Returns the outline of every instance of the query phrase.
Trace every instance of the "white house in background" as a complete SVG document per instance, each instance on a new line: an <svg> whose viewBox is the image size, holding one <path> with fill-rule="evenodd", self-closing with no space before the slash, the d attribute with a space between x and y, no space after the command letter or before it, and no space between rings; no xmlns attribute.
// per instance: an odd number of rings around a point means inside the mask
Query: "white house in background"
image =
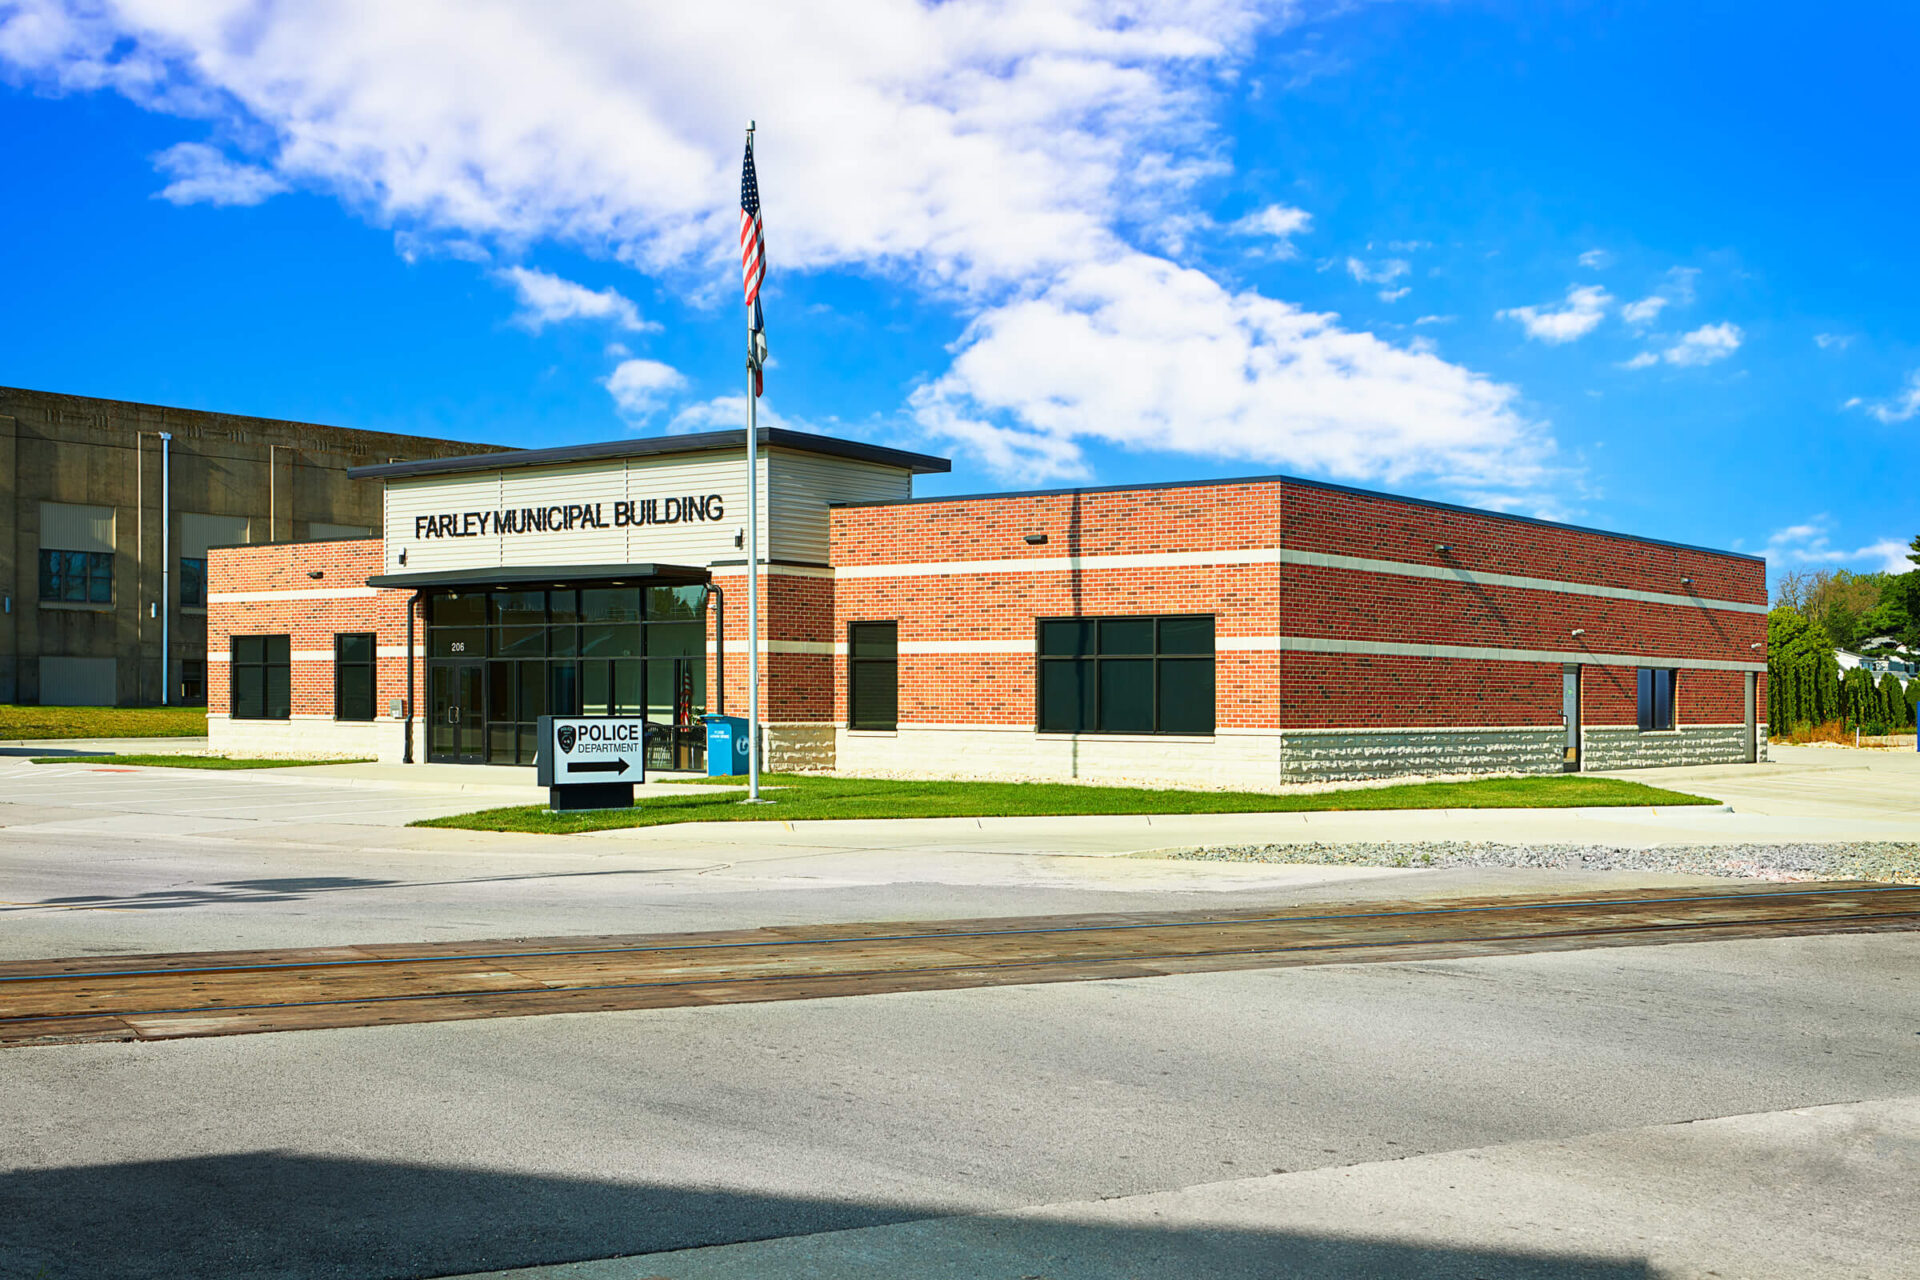
<svg viewBox="0 0 1920 1280"><path fill-rule="evenodd" d="M1881 645L1891 646L1895 643L1891 637L1877 637L1862 643L1862 648L1871 652L1858 653L1843 649L1834 650L1837 664L1843 672L1857 668L1865 668L1877 678L1882 674L1892 673L1904 689L1910 680L1920 674L1920 663L1908 655L1882 650Z"/></svg>

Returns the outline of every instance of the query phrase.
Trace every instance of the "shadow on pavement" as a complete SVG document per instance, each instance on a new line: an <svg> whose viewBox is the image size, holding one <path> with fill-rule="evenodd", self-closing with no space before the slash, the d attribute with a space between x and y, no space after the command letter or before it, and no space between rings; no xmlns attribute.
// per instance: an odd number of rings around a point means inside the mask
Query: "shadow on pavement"
<svg viewBox="0 0 1920 1280"><path fill-rule="evenodd" d="M669 866L584 871L520 873L430 881L338 876L304 876L216 882L204 888L183 887L119 895L67 895L10 903L0 911L27 911L47 907L90 907L120 910L156 910L221 905L300 901L321 894L360 890L402 888L408 889L522 881L662 875L699 868Z"/></svg>
<svg viewBox="0 0 1920 1280"><path fill-rule="evenodd" d="M110 750L61 748L40 746L10 746L0 746L0 757L88 757L111 756L119 753Z"/></svg>
<svg viewBox="0 0 1920 1280"><path fill-rule="evenodd" d="M941 1208L490 1172L263 1152L0 1175L0 1274L9 1277L115 1277L120 1280L172 1277L413 1277L450 1275L837 1231L948 1216ZM996 1223L974 1247L955 1234L928 1246L951 1264L954 1244L992 1256L983 1275L1045 1274L1051 1280L1113 1275L1255 1279L1356 1277L1506 1280L1648 1280L1654 1273L1641 1262L1241 1229L1192 1230L1015 1220Z"/></svg>

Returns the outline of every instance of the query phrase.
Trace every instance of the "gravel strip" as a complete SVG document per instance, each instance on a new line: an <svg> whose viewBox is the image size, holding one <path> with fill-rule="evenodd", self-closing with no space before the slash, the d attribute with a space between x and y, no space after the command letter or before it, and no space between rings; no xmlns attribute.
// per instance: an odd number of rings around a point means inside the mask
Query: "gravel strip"
<svg viewBox="0 0 1920 1280"><path fill-rule="evenodd" d="M1894 883L1920 883L1920 843L1862 842L1713 845L1679 845L1637 848L1592 844L1519 845L1469 841L1415 841L1391 843L1303 843L1193 847L1163 851L1162 856L1186 860L1398 867L1492 867L1665 872L1774 880L1863 880Z"/></svg>

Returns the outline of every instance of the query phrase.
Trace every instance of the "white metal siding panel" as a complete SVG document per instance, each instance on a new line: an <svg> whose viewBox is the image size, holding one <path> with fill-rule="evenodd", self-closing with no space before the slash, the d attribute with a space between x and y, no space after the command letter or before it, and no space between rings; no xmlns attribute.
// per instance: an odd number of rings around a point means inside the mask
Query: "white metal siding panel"
<svg viewBox="0 0 1920 1280"><path fill-rule="evenodd" d="M627 562L678 564L705 567L713 561L740 554L734 543L734 531L746 524L746 478L743 454L704 454L681 458L635 458L627 460L627 497L634 501L719 495L725 512L721 519L637 526L627 529Z"/></svg>
<svg viewBox="0 0 1920 1280"><path fill-rule="evenodd" d="M40 700L43 705L74 706L111 706L117 703L117 660L113 658L49 657L39 658Z"/></svg>
<svg viewBox="0 0 1920 1280"><path fill-rule="evenodd" d="M597 505L607 526L543 532L490 534L481 540L493 543L495 563L510 566L627 563L625 530L614 527L615 503L627 499L624 466L617 460L586 465L501 473L496 510L571 504Z"/></svg>
<svg viewBox="0 0 1920 1280"><path fill-rule="evenodd" d="M114 507L50 502L40 502L40 546L45 549L111 552L116 550L114 543Z"/></svg>
<svg viewBox="0 0 1920 1280"><path fill-rule="evenodd" d="M772 537L771 558L821 563L829 560L828 504L838 502L888 501L911 497L911 475L907 471L877 464L776 450L771 463L771 482L768 486Z"/></svg>
<svg viewBox="0 0 1920 1280"><path fill-rule="evenodd" d="M384 546L385 572L394 573L497 567L500 559L497 538L415 538L416 517L471 510L493 510L499 508L500 472L491 472L388 481L385 494L383 526L387 532ZM404 564L397 559L402 550L409 554Z"/></svg>
<svg viewBox="0 0 1920 1280"><path fill-rule="evenodd" d="M520 566L625 563L683 564L700 567L742 555L734 536L746 524L746 480L743 457L703 452L695 455L601 460L529 470L504 469L456 476L389 479L385 495L386 573ZM889 466L778 450L770 466L764 451L760 460L760 515L764 557L825 563L828 555L827 504L840 501L886 500L911 496L911 474ZM608 527L539 532L487 533L456 537L416 537L416 517L540 508L571 503L599 504ZM723 503L724 518L615 527L615 503L717 495ZM402 549L409 555L404 566L397 558Z"/></svg>
<svg viewBox="0 0 1920 1280"><path fill-rule="evenodd" d="M245 516L215 515L184 512L178 516L179 555L190 558L205 558L209 547L250 543L250 519Z"/></svg>

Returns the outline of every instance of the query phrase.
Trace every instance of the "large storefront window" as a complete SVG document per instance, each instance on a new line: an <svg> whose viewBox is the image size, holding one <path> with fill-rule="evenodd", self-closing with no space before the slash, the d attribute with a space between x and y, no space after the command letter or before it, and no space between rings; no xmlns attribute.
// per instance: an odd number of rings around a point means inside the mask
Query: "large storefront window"
<svg viewBox="0 0 1920 1280"><path fill-rule="evenodd" d="M1038 622L1037 720L1040 732L1075 733L1206 734L1214 733L1214 617L1197 616L1043 619Z"/></svg>
<svg viewBox="0 0 1920 1280"><path fill-rule="evenodd" d="M427 600L429 752L430 759L511 764L534 763L539 715L643 715L649 722L648 768L667 770L703 768L706 697L706 587L643 585L434 593Z"/></svg>

